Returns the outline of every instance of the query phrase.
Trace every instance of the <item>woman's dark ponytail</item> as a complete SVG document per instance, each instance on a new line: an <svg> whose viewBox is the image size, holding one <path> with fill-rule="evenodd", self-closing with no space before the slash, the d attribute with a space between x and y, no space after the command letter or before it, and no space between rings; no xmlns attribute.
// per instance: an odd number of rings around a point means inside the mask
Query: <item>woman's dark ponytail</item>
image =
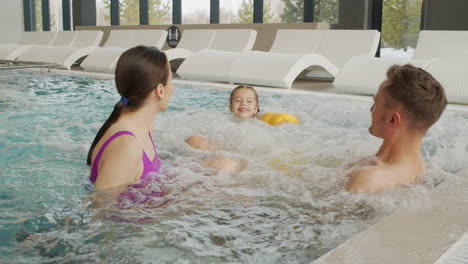
<svg viewBox="0 0 468 264"><path fill-rule="evenodd" d="M112 112L108 119L107 119L99 130L94 139L88 152L87 161L87 165L90 166L92 162L92 154L95 146L99 141L105 133L109 127L113 125L118 119L123 111L125 105L120 101L116 103Z"/></svg>

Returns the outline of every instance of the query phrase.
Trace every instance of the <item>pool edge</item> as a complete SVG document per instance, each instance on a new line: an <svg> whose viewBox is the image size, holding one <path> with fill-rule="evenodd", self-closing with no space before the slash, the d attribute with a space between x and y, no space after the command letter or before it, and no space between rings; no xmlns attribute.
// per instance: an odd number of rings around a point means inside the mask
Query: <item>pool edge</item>
<svg viewBox="0 0 468 264"><path fill-rule="evenodd" d="M310 264L373 263L401 263L424 264L433 263L465 233L468 228L468 209L468 169L464 169L453 177L449 178L430 193L431 207L422 209L401 209L386 217L362 232L350 238L346 242L317 259Z"/></svg>

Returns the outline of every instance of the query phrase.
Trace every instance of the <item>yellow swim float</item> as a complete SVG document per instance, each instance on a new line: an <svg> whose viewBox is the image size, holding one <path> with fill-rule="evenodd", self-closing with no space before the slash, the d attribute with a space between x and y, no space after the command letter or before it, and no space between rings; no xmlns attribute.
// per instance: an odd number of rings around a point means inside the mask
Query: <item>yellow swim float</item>
<svg viewBox="0 0 468 264"><path fill-rule="evenodd" d="M268 112L261 115L260 120L264 121L273 126L280 124L289 123L296 123L294 124L301 123L299 119L293 115L288 113L282 113Z"/></svg>

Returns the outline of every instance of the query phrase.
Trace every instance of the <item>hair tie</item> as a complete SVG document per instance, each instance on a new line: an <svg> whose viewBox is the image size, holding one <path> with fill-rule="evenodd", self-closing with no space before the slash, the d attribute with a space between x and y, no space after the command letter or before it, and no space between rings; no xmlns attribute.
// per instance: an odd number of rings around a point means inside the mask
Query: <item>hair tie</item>
<svg viewBox="0 0 468 264"><path fill-rule="evenodd" d="M129 102L129 101L126 97L122 96L121 95L121 100L119 101L123 102L124 105L127 106Z"/></svg>

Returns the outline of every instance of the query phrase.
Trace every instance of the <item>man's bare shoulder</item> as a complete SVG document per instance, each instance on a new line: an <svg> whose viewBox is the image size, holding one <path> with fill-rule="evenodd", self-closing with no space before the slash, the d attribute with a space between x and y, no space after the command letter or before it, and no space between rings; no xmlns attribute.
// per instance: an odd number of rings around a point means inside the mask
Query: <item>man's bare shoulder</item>
<svg viewBox="0 0 468 264"><path fill-rule="evenodd" d="M394 166L389 166L385 164L381 161L375 156L371 156L362 159L351 168L351 172L347 175L350 179L346 187L347 190L352 193L372 193L382 191L382 190L395 187L392 179L392 175L398 174L398 168Z"/></svg>
<svg viewBox="0 0 468 264"><path fill-rule="evenodd" d="M361 193L376 192L380 190L380 179L382 174L385 174L386 170L384 167L378 166L363 166L365 167L356 168L347 175L351 178L350 179L346 187L346 190L352 193Z"/></svg>
<svg viewBox="0 0 468 264"><path fill-rule="evenodd" d="M425 171L419 167L422 166L404 164L390 166L377 161L375 165L365 166L360 166L362 167L355 166L347 176L350 178L346 188L350 193L368 193L379 192L388 189L392 189L404 185L413 184L417 182L421 174Z"/></svg>

